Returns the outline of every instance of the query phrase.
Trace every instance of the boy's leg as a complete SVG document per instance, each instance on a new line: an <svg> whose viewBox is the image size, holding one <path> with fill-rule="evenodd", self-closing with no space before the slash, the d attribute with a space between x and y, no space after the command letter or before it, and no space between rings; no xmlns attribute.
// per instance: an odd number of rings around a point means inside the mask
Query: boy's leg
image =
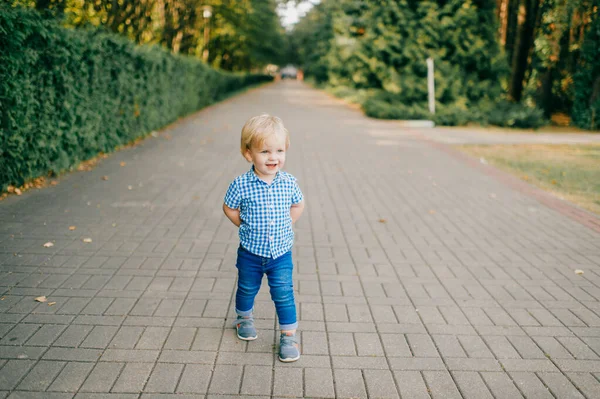
<svg viewBox="0 0 600 399"><path fill-rule="evenodd" d="M272 261L271 261L265 271L267 275L272 299L274 301L279 321L281 332L279 355L280 360L286 362L294 361L299 359L300 355L295 333L298 326L293 288L293 276L292 278L293 266L291 251Z"/></svg>
<svg viewBox="0 0 600 399"><path fill-rule="evenodd" d="M236 305L235 309L237 318L235 323L238 337L243 340L253 340L257 338L257 333L254 326L253 313L254 300L260 288L263 274L262 269L262 258L247 251L240 246L237 259L236 266L238 270L238 282L236 294Z"/></svg>

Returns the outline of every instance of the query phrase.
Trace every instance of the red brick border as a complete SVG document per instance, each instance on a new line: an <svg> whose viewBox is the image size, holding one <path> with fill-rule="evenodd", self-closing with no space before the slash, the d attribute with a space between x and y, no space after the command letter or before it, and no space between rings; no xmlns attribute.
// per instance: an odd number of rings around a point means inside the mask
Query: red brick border
<svg viewBox="0 0 600 399"><path fill-rule="evenodd" d="M442 151L467 164L500 181L509 187L514 189L537 200L544 205L597 232L600 233L600 218L594 214L556 197L549 193L527 183L510 174L492 166L483 164L479 161L458 150L454 149L450 145L436 141L425 136L418 132L415 132L415 136L420 140L425 142L431 146Z"/></svg>

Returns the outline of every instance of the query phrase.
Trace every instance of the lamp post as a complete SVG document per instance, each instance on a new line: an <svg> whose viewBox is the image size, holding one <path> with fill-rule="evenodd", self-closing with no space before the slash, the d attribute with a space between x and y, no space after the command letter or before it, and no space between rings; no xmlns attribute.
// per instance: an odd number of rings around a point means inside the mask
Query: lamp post
<svg viewBox="0 0 600 399"><path fill-rule="evenodd" d="M203 59L207 64L209 52L208 48L209 36L209 21L212 15L212 6L206 5L202 7L203 12L204 24L204 40Z"/></svg>

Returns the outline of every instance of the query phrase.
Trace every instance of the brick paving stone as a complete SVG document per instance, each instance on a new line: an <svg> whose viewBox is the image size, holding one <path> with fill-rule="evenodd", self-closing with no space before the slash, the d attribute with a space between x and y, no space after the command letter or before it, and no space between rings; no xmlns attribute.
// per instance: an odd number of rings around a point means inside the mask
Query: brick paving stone
<svg viewBox="0 0 600 399"><path fill-rule="evenodd" d="M15 391L11 393L8 397L10 399L68 399L73 398L73 394L71 393L42 392Z"/></svg>
<svg viewBox="0 0 600 399"><path fill-rule="evenodd" d="M593 374L587 373L566 373L567 377L586 397L593 398L600 397L600 382Z"/></svg>
<svg viewBox="0 0 600 399"><path fill-rule="evenodd" d="M203 365L187 364L182 375L176 390L177 393L188 393L203 394L207 392L210 377L212 373L211 366Z"/></svg>
<svg viewBox="0 0 600 399"><path fill-rule="evenodd" d="M68 326L62 325L44 325L25 343L29 346L50 346L61 334Z"/></svg>
<svg viewBox="0 0 600 399"><path fill-rule="evenodd" d="M316 397L331 398L335 397L333 377L333 372L331 369L313 368L304 368L305 378L305 397Z"/></svg>
<svg viewBox="0 0 600 399"><path fill-rule="evenodd" d="M336 398L367 398L367 394L362 374L360 370L334 369L334 375L336 383L335 386L336 394Z"/></svg>
<svg viewBox="0 0 600 399"><path fill-rule="evenodd" d="M271 393L272 379L272 366L245 366L244 373L242 381L241 392L242 395L268 395Z"/></svg>
<svg viewBox="0 0 600 399"><path fill-rule="evenodd" d="M55 378L61 371L65 364L64 362L44 361L40 361L30 370L26 376L17 387L18 390L35 391L45 391Z"/></svg>
<svg viewBox="0 0 600 399"><path fill-rule="evenodd" d="M123 326L119 330L111 342L110 345L111 348L120 349L133 349L137 343L144 332L144 328L142 327Z"/></svg>
<svg viewBox="0 0 600 399"><path fill-rule="evenodd" d="M354 341L354 335L351 333L329 333L327 336L327 340L329 344L330 350L332 355L347 356L353 356L357 355L356 349Z"/></svg>
<svg viewBox="0 0 600 399"><path fill-rule="evenodd" d="M457 371L451 372L463 398L468 399L493 399L492 395L489 391L484 381L479 373L474 371L472 372Z"/></svg>
<svg viewBox="0 0 600 399"><path fill-rule="evenodd" d="M539 377L556 397L565 398L580 399L584 397L577 389L563 374L559 373L538 373Z"/></svg>
<svg viewBox="0 0 600 399"><path fill-rule="evenodd" d="M47 389L48 391L71 392L77 392L94 366L94 363L69 362L60 372L60 373Z"/></svg>
<svg viewBox="0 0 600 399"><path fill-rule="evenodd" d="M170 332L170 329L165 327L147 327L140 338L136 345L135 349L161 349Z"/></svg>
<svg viewBox="0 0 600 399"><path fill-rule="evenodd" d="M137 393L142 391L154 366L152 363L127 363L121 372L112 389L112 392L119 393Z"/></svg>
<svg viewBox="0 0 600 399"><path fill-rule="evenodd" d="M113 385L119 376L124 365L123 363L114 363L98 362L79 390L82 392L110 392Z"/></svg>
<svg viewBox="0 0 600 399"><path fill-rule="evenodd" d="M507 374L503 372L482 372L481 375L490 391L493 393L494 397L499 399L502 398L509 399L522 397L519 391L515 386L513 382Z"/></svg>
<svg viewBox="0 0 600 399"><path fill-rule="evenodd" d="M322 332L311 332L305 331L301 333L302 338L301 343L302 353L309 355L325 355L329 354L329 350L327 341L327 337L326 333Z"/></svg>
<svg viewBox="0 0 600 399"><path fill-rule="evenodd" d="M242 366L226 365L219 365L214 368L213 375L209 388L209 393L216 394L238 394L240 388L243 370Z"/></svg>
<svg viewBox="0 0 600 399"><path fill-rule="evenodd" d="M106 348L118 330L118 327L112 326L96 326L85 339L80 345L80 347L85 348Z"/></svg>
<svg viewBox="0 0 600 399"><path fill-rule="evenodd" d="M395 371L394 375L398 384L400 394L402 398L429 399L430 397L428 389L421 373L417 371Z"/></svg>
<svg viewBox="0 0 600 399"><path fill-rule="evenodd" d="M165 393L170 392L174 392L183 370L184 364L175 364L157 363L151 374L145 387L144 388L144 392L161 392Z"/></svg>
<svg viewBox="0 0 600 399"><path fill-rule="evenodd" d="M534 372L510 372L509 374L515 385L523 394L526 398L545 399L555 398L548 389Z"/></svg>
<svg viewBox="0 0 600 399"><path fill-rule="evenodd" d="M455 398L460 398L461 396L453 380L447 371L423 371L423 376L429 388L429 391L434 399L441 398L446 398L450 399Z"/></svg>
<svg viewBox="0 0 600 399"><path fill-rule="evenodd" d="M274 371L274 380L273 395L285 397L303 397L303 377L304 371L300 368L276 368Z"/></svg>
<svg viewBox="0 0 600 399"><path fill-rule="evenodd" d="M391 372L387 370L364 370L364 378L366 385L369 398L399 398L399 396Z"/></svg>

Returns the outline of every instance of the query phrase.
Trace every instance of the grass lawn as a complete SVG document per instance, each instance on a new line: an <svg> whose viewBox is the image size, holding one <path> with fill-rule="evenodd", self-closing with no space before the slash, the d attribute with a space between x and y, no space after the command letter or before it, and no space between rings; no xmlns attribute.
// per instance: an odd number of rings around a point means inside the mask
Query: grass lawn
<svg viewBox="0 0 600 399"><path fill-rule="evenodd" d="M592 212L600 215L600 144L574 145L530 144L519 144L517 145L464 145L457 148L477 158L484 158L488 163L513 174L539 187Z"/></svg>

